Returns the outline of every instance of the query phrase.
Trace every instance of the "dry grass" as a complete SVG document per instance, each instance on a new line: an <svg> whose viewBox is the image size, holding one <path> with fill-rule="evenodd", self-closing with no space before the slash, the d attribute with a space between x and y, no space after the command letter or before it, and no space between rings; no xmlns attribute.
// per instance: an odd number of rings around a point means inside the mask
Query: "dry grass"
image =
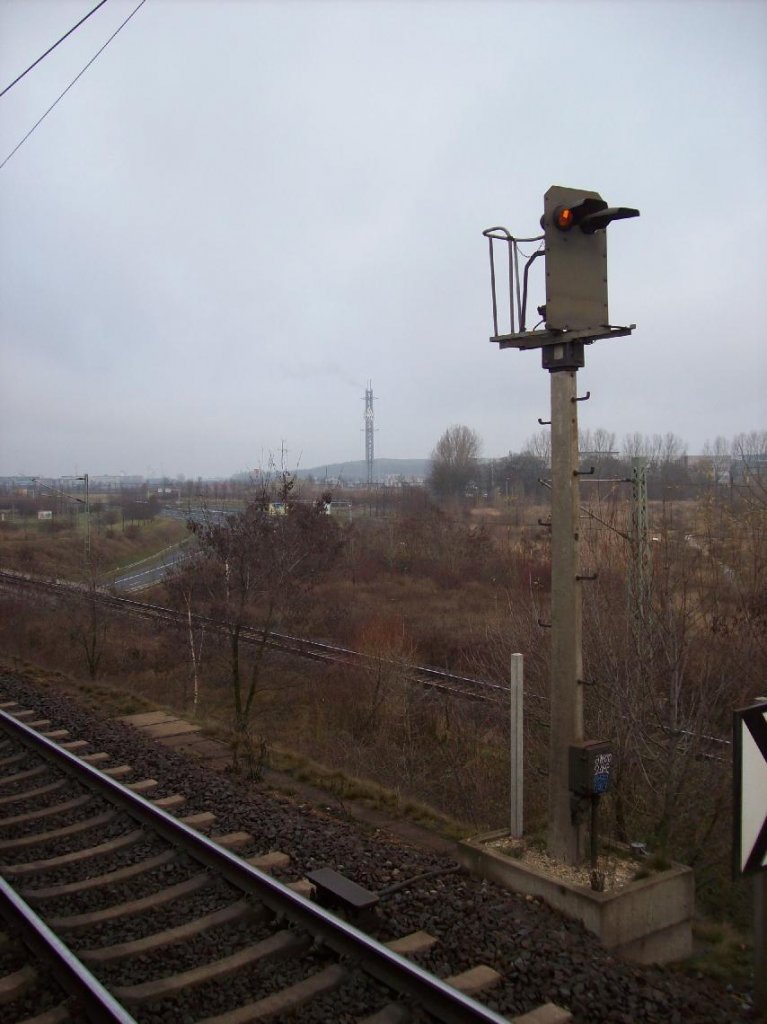
<svg viewBox="0 0 767 1024"><path fill-rule="evenodd" d="M541 696L526 709L526 827L539 828L545 816L547 733L548 634L536 625L537 617L548 618L548 533L536 522L547 510L520 505L496 515L445 516L431 512L398 521L362 521L350 525L341 562L291 607L279 629L347 645L371 655L369 668L351 672L267 655L254 721L254 742L267 744L278 764L337 792L340 800L363 797L392 808L425 807L477 830L508 826L508 708L502 704L485 706L430 695L406 681L409 665L426 663L505 682L512 649L525 652L526 689ZM720 513L690 502L681 508L652 507L653 529L665 540L653 546L659 585L667 588L664 617L655 634L656 647L639 673L626 602L626 578L630 553L623 539L592 522L584 523L584 562L600 574L584 595L586 675L595 685L586 692L588 734L611 739L627 767L621 808L616 794L603 801L606 837L652 839L664 798L680 786L668 832L658 838L678 860L695 855L700 897L719 916L743 912L742 901L728 880L729 804L715 783L724 768L671 741L664 729L670 681L681 680L683 694L695 696L706 685L719 703L696 722L716 732L741 694L765 677L765 645L747 601L758 601L758 583L723 589L718 563L707 554L713 541L752 568L765 554L754 522L738 534L738 509ZM114 694L124 708L156 702L191 715L225 735L231 720L227 652L205 639L199 706L191 708L187 641L183 634L112 616L108 621L103 660L91 696ZM47 600L24 601L1 595L0 645L6 656L82 677L83 652L73 633L73 609ZM685 539L708 528L705 553ZM617 526L625 528L625 505L612 508ZM169 539L159 531L143 538L162 547ZM7 536L0 536L0 562L7 563ZM40 562L55 556L44 544L38 549ZM71 536L68 544L80 553L81 537ZM682 702L684 715L696 709ZM725 622L714 629L717 613Z"/></svg>
<svg viewBox="0 0 767 1024"><path fill-rule="evenodd" d="M85 534L80 524L53 529L50 522L32 522L23 524L0 523L0 564L5 568L47 576L81 579L85 572ZM138 561L187 538L188 534L184 523L177 520L157 519L140 524L128 524L124 530L121 526L105 527L91 532L91 561L96 573L112 572L122 566Z"/></svg>

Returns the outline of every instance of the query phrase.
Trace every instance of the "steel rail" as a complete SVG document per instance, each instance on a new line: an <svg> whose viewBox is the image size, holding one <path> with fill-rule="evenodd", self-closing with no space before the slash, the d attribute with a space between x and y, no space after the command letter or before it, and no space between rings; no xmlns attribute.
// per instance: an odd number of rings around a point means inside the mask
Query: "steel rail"
<svg viewBox="0 0 767 1024"><path fill-rule="evenodd" d="M338 953L360 963L364 971L402 995L408 996L445 1024L509 1024L506 1019L406 959L316 904L306 899L122 785L58 746L4 711L0 711L0 725L24 744L117 804L130 815L245 892L251 894L275 913L283 915Z"/></svg>
<svg viewBox="0 0 767 1024"><path fill-rule="evenodd" d="M85 1010L89 1020L96 1024L136 1024L135 1020L114 998L101 983L62 942L0 875L0 913L11 926L20 932L25 943L51 970L54 976L68 994L74 997Z"/></svg>

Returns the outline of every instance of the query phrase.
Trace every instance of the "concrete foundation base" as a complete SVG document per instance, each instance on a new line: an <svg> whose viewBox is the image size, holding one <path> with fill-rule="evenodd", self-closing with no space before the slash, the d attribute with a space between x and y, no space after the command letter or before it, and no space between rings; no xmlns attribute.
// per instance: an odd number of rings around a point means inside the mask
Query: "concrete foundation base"
<svg viewBox="0 0 767 1024"><path fill-rule="evenodd" d="M694 877L691 868L675 864L646 878L630 882L611 892L600 892L550 876L520 860L505 855L487 844L504 838L508 833L500 831L461 841L458 845L458 859L473 874L494 882L511 891L535 896L562 913L581 922L600 939L604 946L623 959L641 963L665 963L686 958L692 954L692 920L694 909Z"/></svg>

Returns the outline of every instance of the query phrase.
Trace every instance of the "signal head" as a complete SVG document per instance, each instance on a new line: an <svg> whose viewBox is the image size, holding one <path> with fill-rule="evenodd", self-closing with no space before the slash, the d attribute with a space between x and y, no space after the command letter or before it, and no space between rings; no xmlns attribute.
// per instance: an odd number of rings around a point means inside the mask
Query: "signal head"
<svg viewBox="0 0 767 1024"><path fill-rule="evenodd" d="M542 223L545 235L546 271L546 322L548 330L602 330L608 325L606 228L612 221L639 216L634 208L612 207L597 192L552 185L545 195Z"/></svg>

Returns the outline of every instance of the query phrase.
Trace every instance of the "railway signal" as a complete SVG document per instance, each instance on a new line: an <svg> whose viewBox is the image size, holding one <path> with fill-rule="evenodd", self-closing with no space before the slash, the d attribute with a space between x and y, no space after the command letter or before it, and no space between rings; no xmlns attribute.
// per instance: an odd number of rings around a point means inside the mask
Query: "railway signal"
<svg viewBox="0 0 767 1024"><path fill-rule="evenodd" d="M639 216L639 211L629 207L610 207L597 192L553 185L544 195L544 213L540 220L544 234L532 237L519 237L503 227L488 228L483 233L489 242L494 334L489 339L501 348L542 349L543 368L554 371L584 366L583 346L601 338L626 336L632 333L634 326L610 325L608 312L607 249L606 228L614 221ZM545 257L546 302L536 307L542 319L532 330L527 328L530 291L530 272L541 257ZM506 277L497 266L497 242L506 247L508 256L508 284L502 284ZM522 243L527 248L533 242L540 246L531 253L522 253ZM507 314L504 310L503 292L508 289ZM506 334L500 325L505 318L510 326Z"/></svg>
<svg viewBox="0 0 767 1024"><path fill-rule="evenodd" d="M584 750L581 587L584 580L595 578L582 572L579 559L578 418L577 370L585 364L584 347L601 338L630 335L635 326L611 326L608 312L606 228L615 220L638 217L636 208L610 207L598 192L553 185L544 195L543 236L522 238L501 227L488 228L483 233L489 240L494 335L490 338L502 348L541 349L543 367L550 372L552 499L551 526L552 573L551 596L551 728L550 732L548 852L566 863L578 863L582 855L583 829L578 783L569 758L571 749ZM538 308L545 329L526 329L530 269L539 257L545 257L546 303ZM495 257L494 244L505 244L508 252L509 333L501 334ZM543 246L526 255L519 245L543 242ZM593 776L602 785L610 775L602 771ZM599 795L590 790L588 796L595 804Z"/></svg>
<svg viewBox="0 0 767 1024"><path fill-rule="evenodd" d="M607 246L606 227L614 220L639 216L639 210L622 207L610 208L598 193L552 185L544 197L544 214L541 221L545 237L546 289L545 319L548 330L561 331L596 329L600 331L609 325L608 301Z"/></svg>

